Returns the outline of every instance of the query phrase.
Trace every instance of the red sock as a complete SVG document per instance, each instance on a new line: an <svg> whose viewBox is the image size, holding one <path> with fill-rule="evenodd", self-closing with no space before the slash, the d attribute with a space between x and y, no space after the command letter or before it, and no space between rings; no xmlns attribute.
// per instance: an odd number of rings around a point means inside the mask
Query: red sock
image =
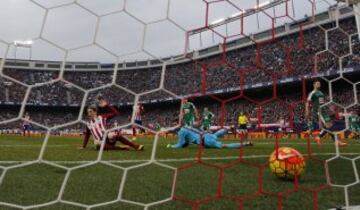
<svg viewBox="0 0 360 210"><path fill-rule="evenodd" d="M118 141L135 149L136 149L140 146L139 145L134 143L130 141L125 137L121 135L117 135L114 139L117 141Z"/></svg>
<svg viewBox="0 0 360 210"><path fill-rule="evenodd" d="M136 128L134 127L132 128L133 132L133 137L137 136L136 135Z"/></svg>

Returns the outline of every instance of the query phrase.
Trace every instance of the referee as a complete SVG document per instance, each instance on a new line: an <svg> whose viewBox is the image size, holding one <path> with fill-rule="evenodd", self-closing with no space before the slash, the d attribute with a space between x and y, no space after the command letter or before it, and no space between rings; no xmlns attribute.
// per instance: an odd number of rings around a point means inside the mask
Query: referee
<svg viewBox="0 0 360 210"><path fill-rule="evenodd" d="M244 135L245 138L247 138L247 129L248 119L246 115L245 116L243 112L241 112L238 118L238 123L240 134Z"/></svg>

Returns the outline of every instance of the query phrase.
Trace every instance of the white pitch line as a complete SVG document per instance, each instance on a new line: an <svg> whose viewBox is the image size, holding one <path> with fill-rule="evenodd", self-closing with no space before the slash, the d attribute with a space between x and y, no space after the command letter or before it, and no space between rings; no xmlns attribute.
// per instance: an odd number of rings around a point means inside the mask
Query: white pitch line
<svg viewBox="0 0 360 210"><path fill-rule="evenodd" d="M148 159L142 159L138 160L104 160L100 162L119 163L135 163L146 162L151 161ZM180 158L176 159L158 159L155 161L162 162L179 162L194 161L198 159L196 158ZM202 160L226 160L239 159L239 156L227 156L223 157L203 157ZM51 162L61 164L84 164L89 163L95 161L48 161ZM262 158L269 157L269 155L249 155L247 156L243 156L244 159L249 159ZM0 164L19 164L29 162L29 161L24 160L22 161L0 161ZM337 155L335 154L337 153L314 153L311 155L318 156ZM340 153L343 155L360 155L360 153Z"/></svg>

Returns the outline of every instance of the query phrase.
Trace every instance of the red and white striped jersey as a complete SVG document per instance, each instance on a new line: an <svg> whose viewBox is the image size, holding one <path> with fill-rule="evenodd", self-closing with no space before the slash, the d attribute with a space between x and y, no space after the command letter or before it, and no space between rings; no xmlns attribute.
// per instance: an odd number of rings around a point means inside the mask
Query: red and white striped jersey
<svg viewBox="0 0 360 210"><path fill-rule="evenodd" d="M102 141L103 138L105 134L107 128L106 123L106 118L101 117L103 116L98 116L97 118L92 120L88 122L87 123L87 127L90 131L94 138L94 140L98 141Z"/></svg>
<svg viewBox="0 0 360 210"><path fill-rule="evenodd" d="M108 106L104 108L108 110L108 112L98 116L96 118L91 120L86 123L86 129L84 133L83 148L85 148L91 135L92 135L94 139L94 143L98 142L103 140L104 136L106 133L106 129L108 129L108 124L107 120L109 120L118 115L120 113L113 107L108 105Z"/></svg>
<svg viewBox="0 0 360 210"><path fill-rule="evenodd" d="M135 121L141 121L142 119L142 114L144 111L144 107L142 105L138 105L134 107L135 115Z"/></svg>

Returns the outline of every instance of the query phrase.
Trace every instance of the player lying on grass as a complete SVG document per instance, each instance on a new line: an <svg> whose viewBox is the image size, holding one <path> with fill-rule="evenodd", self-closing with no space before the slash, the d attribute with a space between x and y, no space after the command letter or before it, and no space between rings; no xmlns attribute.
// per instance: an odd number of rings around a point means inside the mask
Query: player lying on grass
<svg viewBox="0 0 360 210"><path fill-rule="evenodd" d="M219 148L217 149L226 148L233 148L235 149L240 148L246 146L253 146L252 142L238 143L233 143L225 144L221 142L219 138L223 136L227 133L227 129L223 129L219 130L215 133L204 132L202 138L203 136L203 141L201 141L201 138L200 131L193 128L182 127L179 131L178 134L178 140L177 144L173 145L168 144L166 148L174 148L172 149L184 148L188 146L190 144L194 144L198 145L202 143L204 147L209 148Z"/></svg>
<svg viewBox="0 0 360 210"><path fill-rule="evenodd" d="M100 115L98 114L98 110L96 106L91 106L87 108L87 114L89 119L87 123L87 127L85 132L82 149L86 147L90 137L92 135L94 140L94 144L99 151L101 144L105 134L106 136L105 141L104 150L118 150L127 149L130 147L136 150L143 150L145 146L136 144L128 140L125 136L121 135L116 132L110 132L106 134L106 130L108 127L108 121L120 113L113 107L108 104L105 100L101 99L98 106L102 108L107 110L107 112ZM116 142L121 142L128 147L120 147L116 146Z"/></svg>
<svg viewBox="0 0 360 210"><path fill-rule="evenodd" d="M328 111L325 107L321 107L325 102L325 97L324 93L320 90L321 86L321 84L319 80L315 80L313 84L313 91L309 93L305 107L305 117L308 121L308 132L311 133L315 128L317 123L318 125L321 130L319 135L315 136L315 140L317 141L317 144L320 144L320 139L324 136L327 132L335 142L335 135L327 130L332 130L333 124L332 119L335 114ZM340 146L344 146L348 144L338 140L336 143ZM310 110L310 102L312 106L311 109L311 113Z"/></svg>

